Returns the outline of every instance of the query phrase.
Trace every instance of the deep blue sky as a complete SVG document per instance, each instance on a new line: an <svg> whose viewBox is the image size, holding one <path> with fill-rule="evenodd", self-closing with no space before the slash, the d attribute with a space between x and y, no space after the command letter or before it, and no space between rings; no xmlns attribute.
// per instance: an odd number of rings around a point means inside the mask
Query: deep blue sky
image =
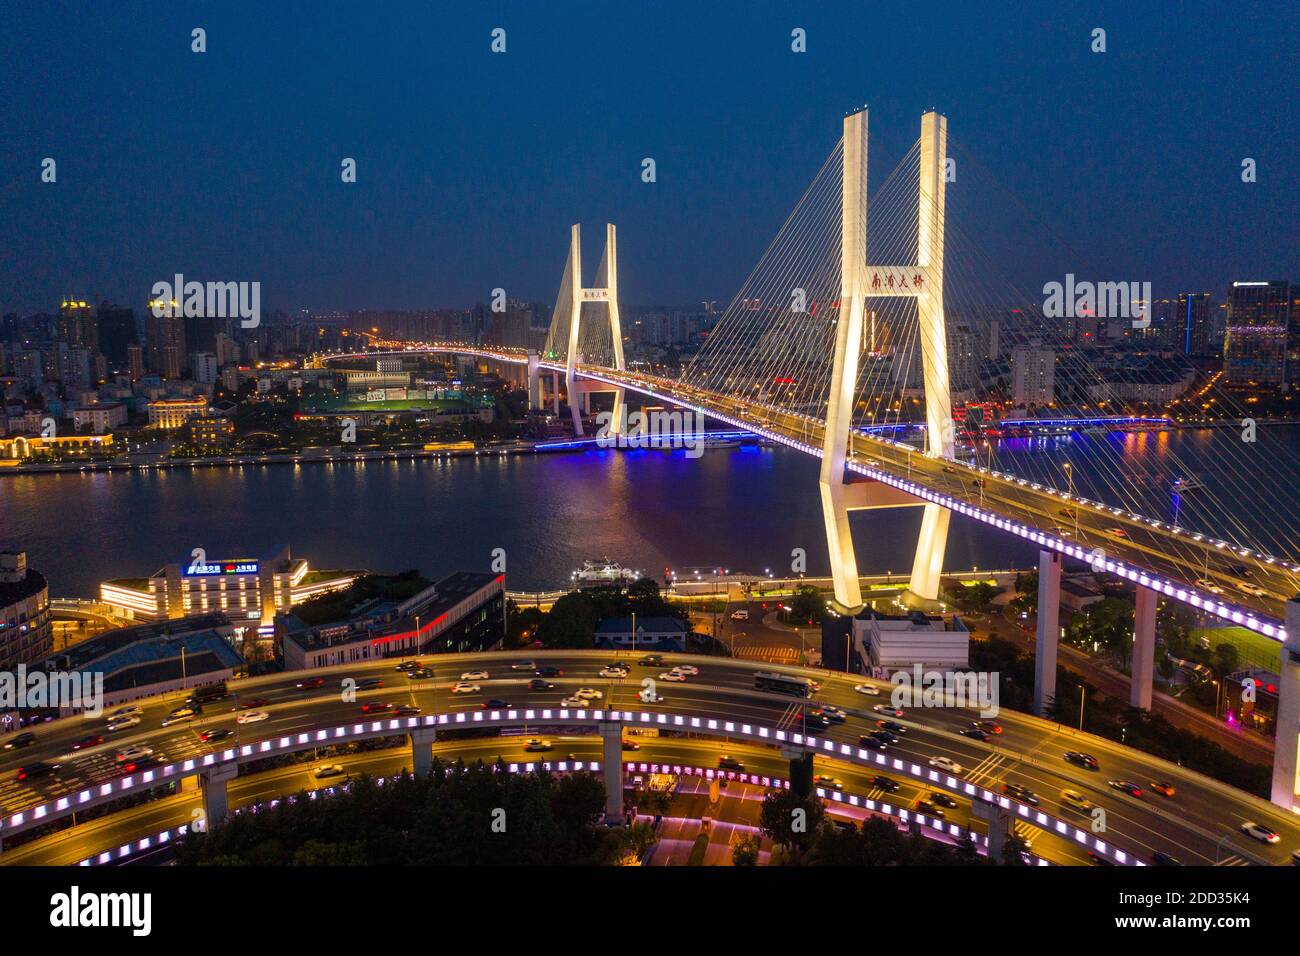
<svg viewBox="0 0 1300 956"><path fill-rule="evenodd" d="M590 269L606 217L619 223L624 300L643 303L729 299L831 147L844 110L868 102L873 132L896 158L915 137L919 113L933 105L948 114L951 136L1107 279L1150 278L1158 293L1222 285L1240 276L1297 279L1298 22L1294 3L1124 2L820 3L434 2L115 3L5 5L0 31L0 310L52 309L63 291L142 307L151 283L181 270L193 279L261 280L264 307L424 307L484 301L496 285L522 297L554 298L571 221L586 224ZM358 159L359 183L342 185L338 165L345 155ZM1245 155L1259 161L1259 182L1243 186L1238 172ZM58 184L38 181L44 156L58 160ZM508 53L489 53L489 31L507 29ZM807 29L809 52L790 53L790 29ZM189 52L193 26L207 28L208 53ZM1091 54L1089 33L1106 28L1108 53ZM658 161L658 183L639 181L644 156ZM999 248L1036 245L1001 228Z"/></svg>

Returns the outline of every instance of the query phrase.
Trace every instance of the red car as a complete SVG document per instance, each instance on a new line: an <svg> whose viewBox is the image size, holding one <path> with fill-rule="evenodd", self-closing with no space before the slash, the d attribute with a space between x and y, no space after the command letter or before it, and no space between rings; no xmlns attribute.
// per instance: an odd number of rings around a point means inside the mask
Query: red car
<svg viewBox="0 0 1300 956"><path fill-rule="evenodd" d="M95 746L103 742L104 738L100 735L91 735L72 744L71 750L75 751Z"/></svg>
<svg viewBox="0 0 1300 956"><path fill-rule="evenodd" d="M259 709L270 705L270 700L263 697L257 697L240 703L239 709Z"/></svg>
<svg viewBox="0 0 1300 956"><path fill-rule="evenodd" d="M367 703L360 708L363 713L374 713L387 712L393 710L394 706L391 702L378 702L376 703Z"/></svg>
<svg viewBox="0 0 1300 956"><path fill-rule="evenodd" d="M300 689L305 689L318 688L324 685L326 679L319 677L307 678L301 681L297 682L296 687Z"/></svg>

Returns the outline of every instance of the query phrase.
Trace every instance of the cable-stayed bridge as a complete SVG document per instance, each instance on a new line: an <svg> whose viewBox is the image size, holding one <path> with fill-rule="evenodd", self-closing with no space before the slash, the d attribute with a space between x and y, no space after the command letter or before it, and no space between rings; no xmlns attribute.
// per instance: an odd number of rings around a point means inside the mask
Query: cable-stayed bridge
<svg viewBox="0 0 1300 956"><path fill-rule="evenodd" d="M822 459L819 483L837 610L854 614L863 606L849 511L914 506L924 509L907 599L921 608L937 600L950 519L953 512L1036 544L1041 552L1036 699L1041 714L1054 696L1061 560L1068 556L1134 583L1137 592L1132 679L1134 706L1150 708L1158 602L1163 598L1284 643L1278 726L1288 729L1288 746L1279 747L1273 802L1292 805L1300 699L1300 523L1293 505L1298 461L1285 446L1251 440L1219 442L1194 462L1167 446L1137 455L1106 440L1074 442L1064 464L1044 455L1003 462L991 443L959 441L980 423L953 420L953 396L1017 398L1042 418L1105 417L1127 403L1124 383L1190 382L1195 373L1144 342L1153 305L1136 283L1096 282L1062 310L1018 291L987 251L997 237L961 228L960 190L978 193L982 166L950 155L946 119L935 111L923 114L919 138L869 197L867 111L846 115L842 135L696 355L678 374L628 369L619 314L615 228L609 224L595 287L582 284L580 231L575 225L548 341L541 354L439 342L431 347L528 366L532 405L541 406L539 376L545 371L564 376L576 432L594 393L614 393L612 433L623 428L626 391L695 410ZM1090 344L1119 322L1134 345L1123 368ZM919 425L920 443L896 440L889 425ZM1220 395L1219 415L1249 419L1245 408ZM1184 498L1172 519L1158 508L1161 495Z"/></svg>

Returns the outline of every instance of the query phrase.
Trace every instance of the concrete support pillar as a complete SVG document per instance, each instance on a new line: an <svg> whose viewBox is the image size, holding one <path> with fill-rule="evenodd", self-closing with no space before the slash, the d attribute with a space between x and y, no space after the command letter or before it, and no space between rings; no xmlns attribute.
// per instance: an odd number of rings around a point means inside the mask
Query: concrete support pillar
<svg viewBox="0 0 1300 956"><path fill-rule="evenodd" d="M986 821L988 826L988 860L1000 864L1004 854L1012 819L1010 813L997 804L980 799L972 800L972 814L974 818Z"/></svg>
<svg viewBox="0 0 1300 956"><path fill-rule="evenodd" d="M1054 551L1042 550L1040 554L1035 666L1034 713L1043 717L1055 697L1058 644L1061 570L1061 555Z"/></svg>
<svg viewBox="0 0 1300 956"><path fill-rule="evenodd" d="M600 724L600 731L603 742L603 763L606 792L606 824L622 824L624 808L623 801L624 796L622 752L622 738L623 726L620 721L605 721Z"/></svg>
<svg viewBox="0 0 1300 956"><path fill-rule="evenodd" d="M538 411L542 409L540 374L539 369L540 356L536 350L529 350L527 357L527 385L530 411Z"/></svg>
<svg viewBox="0 0 1300 956"><path fill-rule="evenodd" d="M1150 711L1152 701L1156 628L1157 593L1149 588L1139 585L1136 594L1134 642L1131 664L1131 682L1130 705L1135 707Z"/></svg>
<svg viewBox="0 0 1300 956"><path fill-rule="evenodd" d="M590 400L591 396L591 391L583 391L583 398L582 406L583 410L583 415L589 417L591 414L591 404Z"/></svg>
<svg viewBox="0 0 1300 956"><path fill-rule="evenodd" d="M205 826L210 827L222 822L228 813L227 783L238 775L238 764L231 761L226 763L217 764L201 771L199 775L203 798Z"/></svg>
<svg viewBox="0 0 1300 956"><path fill-rule="evenodd" d="M1286 605L1287 638L1281 650L1281 656L1271 797L1273 803L1289 811L1293 809L1295 801L1297 765L1297 748L1300 743L1300 597L1288 601Z"/></svg>
<svg viewBox="0 0 1300 956"><path fill-rule="evenodd" d="M560 381L560 374L558 370L553 370L551 376L551 389L552 411L557 418L560 413L560 396L561 392Z"/></svg>
<svg viewBox="0 0 1300 956"><path fill-rule="evenodd" d="M432 727L423 727L413 730L409 735L412 751L412 767L415 777L422 777L427 775L431 767L432 761L432 752L431 748L436 739L436 729Z"/></svg>

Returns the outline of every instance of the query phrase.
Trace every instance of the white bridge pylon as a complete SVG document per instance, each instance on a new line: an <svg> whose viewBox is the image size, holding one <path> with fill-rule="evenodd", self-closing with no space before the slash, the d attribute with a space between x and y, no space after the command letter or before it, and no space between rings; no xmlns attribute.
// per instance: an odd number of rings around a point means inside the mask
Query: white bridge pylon
<svg viewBox="0 0 1300 956"><path fill-rule="evenodd" d="M587 301L606 304L612 342L614 370L625 370L618 297L616 227L611 222L606 225L606 245L595 287L582 286L581 249L581 226L575 223L571 227L571 242L558 302L568 305L566 377L570 408L577 437L584 435L579 395L585 404L589 395L595 392L614 392L614 403L610 434L621 434L624 427L624 388L578 377L582 304ZM552 323L563 322L562 308L557 308Z"/></svg>
<svg viewBox="0 0 1300 956"><path fill-rule="evenodd" d="M954 446L943 299L946 118L933 111L923 114L921 124L917 262L906 265L867 265L867 109L863 109L844 117L842 224L842 287L823 446L820 485L836 605L844 613L856 613L863 607L857 562L848 520L850 510L925 505L909 587L912 600L933 601L937 598L951 512L873 481L846 482L845 465L850 446L862 343L866 299L876 297L912 297L916 299L922 355L926 416L926 455L953 459Z"/></svg>

